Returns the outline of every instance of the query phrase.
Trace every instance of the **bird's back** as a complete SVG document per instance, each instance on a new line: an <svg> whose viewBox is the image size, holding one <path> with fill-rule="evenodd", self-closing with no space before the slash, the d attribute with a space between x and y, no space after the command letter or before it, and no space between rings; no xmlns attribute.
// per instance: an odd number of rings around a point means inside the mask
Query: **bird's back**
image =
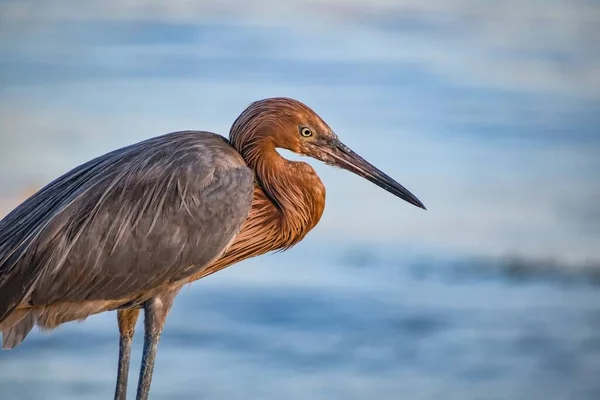
<svg viewBox="0 0 600 400"><path fill-rule="evenodd" d="M251 207L254 175L237 151L221 136L207 132L185 131L160 136L112 152L81 165L51 183L28 199L0 221L0 330L9 329L2 323L19 307L39 308L38 319L44 320L44 307L55 304L97 301L135 302L162 285L179 281L197 272L223 253L237 234Z"/></svg>

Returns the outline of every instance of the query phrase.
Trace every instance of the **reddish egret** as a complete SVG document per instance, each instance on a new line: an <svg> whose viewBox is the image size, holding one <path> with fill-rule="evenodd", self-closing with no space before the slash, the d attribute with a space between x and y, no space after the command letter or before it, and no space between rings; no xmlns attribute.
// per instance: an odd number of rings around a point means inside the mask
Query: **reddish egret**
<svg viewBox="0 0 600 400"><path fill-rule="evenodd" d="M214 133L199 131L173 132L116 150L76 167L35 193L0 221L0 325L4 348L13 348L22 342L34 325L48 331L65 322L84 319L90 315L117 309L120 338L119 362L115 399L125 399L132 337L140 309L144 310L144 346L137 391L137 400L148 399L157 346L168 313L175 297L182 286L245 259L276 250L286 250L298 243L318 223L324 210L325 188L313 168L303 162L293 162L281 157L275 149L282 148L351 171L415 206L426 207L404 187L350 150L315 112L301 102L286 98L271 98L255 102L248 106L232 125L229 140Z"/></svg>

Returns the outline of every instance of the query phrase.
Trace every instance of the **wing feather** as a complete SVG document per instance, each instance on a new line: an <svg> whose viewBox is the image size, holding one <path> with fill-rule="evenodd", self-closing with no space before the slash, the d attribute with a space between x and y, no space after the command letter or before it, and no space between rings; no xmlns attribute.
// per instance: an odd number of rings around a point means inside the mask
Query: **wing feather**
<svg viewBox="0 0 600 400"><path fill-rule="evenodd" d="M152 289L166 282L183 279L203 268L226 249L248 215L252 200L254 174L223 137L208 132L184 131L156 137L112 152L81 165L54 181L32 196L0 221L0 322L16 307L25 300L35 306L67 301L102 300L118 300Z"/></svg>

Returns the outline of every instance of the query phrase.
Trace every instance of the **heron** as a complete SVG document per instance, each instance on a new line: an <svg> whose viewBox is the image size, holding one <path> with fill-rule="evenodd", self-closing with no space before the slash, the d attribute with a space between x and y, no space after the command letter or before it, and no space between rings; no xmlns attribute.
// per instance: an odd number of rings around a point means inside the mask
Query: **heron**
<svg viewBox="0 0 600 400"><path fill-rule="evenodd" d="M270 252L287 250L297 244L317 225L324 211L326 190L315 170L307 163L285 159L277 150L284 149L357 174L412 205L426 209L422 202L406 188L351 150L316 112L298 100L285 97L274 97L255 101L248 105L232 124L228 138L211 132L190 130L173 132L150 138L99 156L70 170L27 198L0 221L0 326L4 349L11 349L22 342L35 325L46 332L68 321L84 320L90 315L116 310L120 338L115 400L123 400L126 396L132 339L140 311L144 312L144 337L136 400L148 400L159 340L174 299L183 286L246 259Z"/></svg>

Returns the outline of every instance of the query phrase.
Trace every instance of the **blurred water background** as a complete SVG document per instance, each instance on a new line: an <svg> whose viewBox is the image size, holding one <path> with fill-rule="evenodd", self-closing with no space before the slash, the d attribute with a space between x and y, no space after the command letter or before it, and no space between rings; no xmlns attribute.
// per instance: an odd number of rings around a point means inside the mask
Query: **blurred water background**
<svg viewBox="0 0 600 400"><path fill-rule="evenodd" d="M92 157L148 137L183 129L209 130L226 135L233 120L252 100L273 96L295 97L315 109L350 147L404 184L427 205L427 213L414 208L355 176L312 162L328 188L328 205L320 224L302 243L287 252L249 260L195 283L181 292L170 315L160 346L151 395L152 399L392 399L525 400L548 399L583 400L600 398L600 99L600 2L591 0L434 0L426 2L403 0L184 1L105 0L101 1L0 0L0 215L5 214L38 187ZM50 334L34 331L20 347L0 354L0 399L112 399L118 348L116 316L108 312L81 323L65 324ZM143 337L138 324L130 378L130 396L134 395Z"/></svg>

